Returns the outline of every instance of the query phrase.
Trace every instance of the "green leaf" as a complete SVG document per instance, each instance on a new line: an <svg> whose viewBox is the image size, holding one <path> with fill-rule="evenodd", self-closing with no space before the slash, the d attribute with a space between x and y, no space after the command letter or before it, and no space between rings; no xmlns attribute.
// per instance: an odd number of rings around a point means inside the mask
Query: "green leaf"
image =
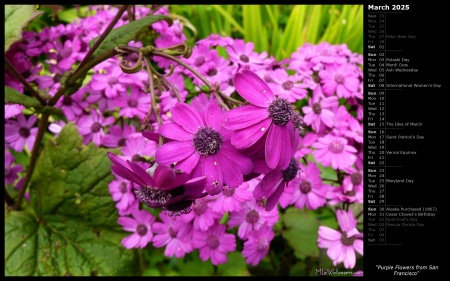
<svg viewBox="0 0 450 281"><path fill-rule="evenodd" d="M205 262L200 259L198 250L197 250L187 255L184 262L178 262L177 265L178 265L180 274L181 274L185 276L213 276L214 272L213 264L212 266L210 259Z"/></svg>
<svg viewBox="0 0 450 281"><path fill-rule="evenodd" d="M172 24L172 20L169 16L165 15L150 15L140 19L129 23L112 30L111 31L100 45L98 49L94 52L93 57L95 57L99 54L110 50L117 46L127 45L130 41L134 39L136 35L142 28L147 27L154 23L159 21L164 20L170 25ZM89 42L90 49L100 37L96 37Z"/></svg>
<svg viewBox="0 0 450 281"><path fill-rule="evenodd" d="M71 23L77 19L81 17L87 17L90 13L91 15L95 14L95 11L91 10L89 10L89 6L83 6L79 7L76 7L59 11L58 14L58 18L59 20L67 23Z"/></svg>
<svg viewBox="0 0 450 281"><path fill-rule="evenodd" d="M319 256L319 250L317 244L319 223L314 214L315 212L303 210L301 211L295 208L288 208L286 212L283 216L283 221L287 229L282 234L289 244L295 251L296 255L300 257L308 256L317 257Z"/></svg>
<svg viewBox="0 0 450 281"><path fill-rule="evenodd" d="M43 106L37 99L27 96L8 86L5 86L5 104L18 104L23 105L27 108L35 108L36 111L40 113L45 113L57 115L61 115L63 114L61 110L60 109L49 106Z"/></svg>
<svg viewBox="0 0 450 281"><path fill-rule="evenodd" d="M21 39L22 30L28 23L36 17L42 14L42 12L35 12L35 5L5 5L5 53L12 44Z"/></svg>
<svg viewBox="0 0 450 281"><path fill-rule="evenodd" d="M99 275L107 276L116 275L140 275L137 251L125 249L121 244L122 239L129 234L121 230L117 222L118 216L116 208L108 189L108 184L113 178L110 168L110 162L106 154L106 149L96 147L93 143L86 146L82 144L82 139L73 123L68 123L56 139L47 141L37 161L35 170L29 186L30 190L31 205L25 205L28 211L12 211L5 215L5 241L7 246L5 250L5 275L63 276L68 275L80 276ZM119 150L112 150L115 154Z"/></svg>
<svg viewBox="0 0 450 281"><path fill-rule="evenodd" d="M250 275L247 269L246 263L244 258L240 252L232 252L227 254L227 263L218 265L217 275L220 276L248 276Z"/></svg>

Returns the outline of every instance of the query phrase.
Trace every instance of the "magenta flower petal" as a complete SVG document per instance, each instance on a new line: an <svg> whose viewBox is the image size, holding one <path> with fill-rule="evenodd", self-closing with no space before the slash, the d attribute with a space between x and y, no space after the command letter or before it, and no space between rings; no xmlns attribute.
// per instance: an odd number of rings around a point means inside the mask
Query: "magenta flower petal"
<svg viewBox="0 0 450 281"><path fill-rule="evenodd" d="M157 162L163 165L169 165L175 163L188 157L196 151L192 145L192 141L172 141L174 142L169 142L159 147L155 153L155 158Z"/></svg>
<svg viewBox="0 0 450 281"><path fill-rule="evenodd" d="M218 104L214 102L210 103L209 103L204 112L204 117L206 125L212 128L217 131L221 131L221 127L222 119L221 121L222 116L222 112Z"/></svg>
<svg viewBox="0 0 450 281"><path fill-rule="evenodd" d="M224 114L223 119L223 126L228 129L233 130L238 130L257 123L267 118L268 118L269 114L267 108L263 108L252 105L246 105L246 106L235 108L231 110Z"/></svg>
<svg viewBox="0 0 450 281"><path fill-rule="evenodd" d="M247 70L245 70L240 73L236 74L233 80L234 85L238 93L245 99L254 105L267 108L271 102L276 98L273 93L266 83L256 74Z"/></svg>
<svg viewBox="0 0 450 281"><path fill-rule="evenodd" d="M215 195L222 191L223 179L222 169L219 167L218 162L214 156L213 157L201 157L200 161L202 166L203 175L207 176L205 187L205 191L210 195Z"/></svg>
<svg viewBox="0 0 450 281"><path fill-rule="evenodd" d="M222 144L221 153L221 157L225 157L233 162L235 166L239 168L242 172L243 176L251 173L253 169L253 163L251 159L242 155L232 146L230 142L225 142Z"/></svg>
<svg viewBox="0 0 450 281"><path fill-rule="evenodd" d="M112 171L121 177L127 179L127 180L135 182L142 186L146 186L146 182L141 179L141 177L137 177L129 168L128 170L128 164L117 156L110 152L106 152L109 158L113 164L112 168Z"/></svg>
<svg viewBox="0 0 450 281"><path fill-rule="evenodd" d="M264 176L264 177L257 185L254 190L254 197L257 199L262 199L263 197L267 198L272 195L276 188L280 185L283 180L282 170L272 170Z"/></svg>
<svg viewBox="0 0 450 281"><path fill-rule="evenodd" d="M249 147L255 143L265 134L272 122L272 120L268 118L264 120L245 129L235 131L235 132L231 139L231 143L238 149L244 149Z"/></svg>
<svg viewBox="0 0 450 281"><path fill-rule="evenodd" d="M195 152L191 154L191 155L184 159L176 163L176 169L178 169L184 172L189 174L195 168L198 163L200 159L200 154Z"/></svg>
<svg viewBox="0 0 450 281"><path fill-rule="evenodd" d="M128 165L136 175L135 178L140 178L140 179L144 184L146 186L152 186L154 185L154 181L153 180L147 172L139 165L131 161L127 160L127 163Z"/></svg>
<svg viewBox="0 0 450 281"><path fill-rule="evenodd" d="M279 200L281 196L284 191L285 186L283 184L279 184L274 193L270 196L268 198L266 202L265 209L266 211L270 211L271 210L275 207Z"/></svg>
<svg viewBox="0 0 450 281"><path fill-rule="evenodd" d="M193 139L193 135L185 130L175 123L168 123L159 127L158 132L165 137L169 139L183 141L188 141Z"/></svg>
<svg viewBox="0 0 450 281"><path fill-rule="evenodd" d="M183 103L177 103L171 110L173 120L178 124L182 126L184 129L190 133L195 134L200 126L204 126L204 122L199 114L195 109L190 106Z"/></svg>
<svg viewBox="0 0 450 281"><path fill-rule="evenodd" d="M119 217L118 221L118 225L119 223L125 231L133 232L135 231L138 224L138 223L136 220L129 217Z"/></svg>
<svg viewBox="0 0 450 281"><path fill-rule="evenodd" d="M278 126L274 125L269 128L265 149L265 156L268 167L274 170L278 165L279 169L285 170L289 163L291 155L291 146L289 132L286 126Z"/></svg>
<svg viewBox="0 0 450 281"><path fill-rule="evenodd" d="M174 171L169 168L165 166L158 165L155 170L153 177L154 182L156 186L163 186L166 184L164 183L173 182L176 178ZM167 188L168 187L164 188L167 189Z"/></svg>
<svg viewBox="0 0 450 281"><path fill-rule="evenodd" d="M237 165L235 165L234 161L229 161L225 155L221 153L220 153L218 154L217 155L218 165L221 165L222 167L224 182L227 185L231 187L237 187L242 184L243 180L243 176L241 171Z"/></svg>

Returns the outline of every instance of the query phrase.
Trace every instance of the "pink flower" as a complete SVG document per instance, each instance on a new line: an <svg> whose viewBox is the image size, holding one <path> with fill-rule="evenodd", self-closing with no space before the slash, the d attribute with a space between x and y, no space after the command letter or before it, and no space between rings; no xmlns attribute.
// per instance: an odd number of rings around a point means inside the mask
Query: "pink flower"
<svg viewBox="0 0 450 281"><path fill-rule="evenodd" d="M358 90L360 83L356 69L354 64L347 64L338 65L334 64L330 66L328 66L323 70L319 72L324 93L328 96L335 94L340 98L348 98L353 97Z"/></svg>
<svg viewBox="0 0 450 281"><path fill-rule="evenodd" d="M288 184L295 186L294 187L294 191L292 201L294 203L295 207L301 210L305 207L309 210L314 210L320 207L325 205L326 201L325 197L327 192L326 188L323 184L320 175L320 170L314 162L309 162L304 171L301 175L299 179L295 179Z"/></svg>
<svg viewBox="0 0 450 281"><path fill-rule="evenodd" d="M109 186L109 191L113 199L116 203L116 208L118 209L119 215L123 216L128 215L133 211L139 207L139 202L136 198L133 189L132 185L129 181L121 180L114 180L109 183L108 188Z"/></svg>
<svg viewBox="0 0 450 281"><path fill-rule="evenodd" d="M357 221L354 217L352 210L347 211L341 210L337 210L337 219L340 227L340 231L332 229L326 226L320 226L319 228L318 247L323 248L327 248L327 255L332 259L335 266L340 262L344 263L345 268L349 269L354 268L356 261L355 251L362 255L363 255L363 241L362 236L356 227Z"/></svg>
<svg viewBox="0 0 450 281"><path fill-rule="evenodd" d="M27 121L26 117L22 114L16 115L17 121L13 120L6 120L6 124L4 125L5 133L5 140L7 144L17 152L21 152L25 146L30 151L32 150L35 140L37 134L38 128L32 128L37 119L36 115L31 115Z"/></svg>
<svg viewBox="0 0 450 281"><path fill-rule="evenodd" d="M261 78L251 71L245 70L240 73L237 73L234 78L234 82L237 92L252 104L232 109L223 115L223 123L225 128L235 131L231 138L231 142L237 149L246 149L256 144L258 140L265 138L265 160L270 169L285 169L289 164L291 153L291 140L296 134L295 129L299 129L299 125L294 127L294 121L296 116L300 118L294 111L293 106L285 100L280 98L276 98L273 92Z"/></svg>
<svg viewBox="0 0 450 281"><path fill-rule="evenodd" d="M212 203L212 210L221 214L228 212L239 211L241 208L241 204L251 199L253 196L252 192L248 188L248 182L244 182L237 188L230 187L225 185L222 190L222 191L218 196L217 200Z"/></svg>
<svg viewBox="0 0 450 281"><path fill-rule="evenodd" d="M102 144L105 133L104 132L104 127L112 124L115 120L113 116L108 117L104 118L100 111L94 109L90 111L90 115L85 115L78 119L77 124L79 132L83 137L84 144L88 143L92 140L98 147Z"/></svg>
<svg viewBox="0 0 450 281"><path fill-rule="evenodd" d="M155 217L151 215L148 211L136 209L132 213L133 218L127 217L120 217L117 222L122 226L125 231L135 232L122 240L122 244L125 248L129 249L134 248L142 248L146 247L148 243L152 240L153 235L152 230L152 225L155 221Z"/></svg>
<svg viewBox="0 0 450 281"><path fill-rule="evenodd" d="M314 131L318 132L322 123L329 127L333 127L335 122L335 116L333 112L334 107L338 107L338 99L336 96L332 96L325 98L322 93L320 86L317 86L314 91L312 98L308 100L308 106L304 106L302 109L304 114L304 123L307 125L311 125Z"/></svg>
<svg viewBox="0 0 450 281"><path fill-rule="evenodd" d="M219 219L223 216L221 214L213 211L210 207L212 202L210 198L199 198L194 201L192 208L192 212L182 215L183 221L187 223L193 222L193 229L196 230L205 231L214 224L215 220Z"/></svg>
<svg viewBox="0 0 450 281"><path fill-rule="evenodd" d="M248 236L248 240L244 242L242 253L243 257L246 258L246 263L255 266L266 256L270 247L270 242L274 237L274 233L271 227L265 224L258 230L250 231Z"/></svg>
<svg viewBox="0 0 450 281"><path fill-rule="evenodd" d="M119 115L129 118L137 117L142 121L148 113L150 109L151 105L151 99L149 93L145 93L137 86L133 85L129 87L131 92L128 95L128 91L120 92L117 98L113 102L114 106L120 107Z"/></svg>
<svg viewBox="0 0 450 281"><path fill-rule="evenodd" d="M194 231L193 238L193 244L195 248L199 249L200 254L200 258L204 261L210 259L213 265L223 264L227 262L226 253L234 251L236 248L236 239L234 235L225 232L227 226L220 224L216 221L208 230L204 231Z"/></svg>
<svg viewBox="0 0 450 281"><path fill-rule="evenodd" d="M286 70L279 68L276 69L270 74L272 82L268 84L274 92L277 93L277 96L286 100L291 103L294 103L299 100L304 99L307 95L306 85L302 84L300 80L302 80L298 74L293 75L289 75Z"/></svg>
<svg viewBox="0 0 450 281"><path fill-rule="evenodd" d="M347 145L347 141L345 138L332 136L333 135L327 135L318 139L312 146L317 149L313 153L316 160L320 162L323 166L327 167L331 165L335 169L345 169L354 164L357 158L355 154L357 151L353 146Z"/></svg>

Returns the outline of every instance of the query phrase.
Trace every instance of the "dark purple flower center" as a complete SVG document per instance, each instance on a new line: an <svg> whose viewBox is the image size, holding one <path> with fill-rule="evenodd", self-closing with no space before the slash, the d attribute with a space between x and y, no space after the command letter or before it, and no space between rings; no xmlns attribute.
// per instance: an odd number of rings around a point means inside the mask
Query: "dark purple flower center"
<svg viewBox="0 0 450 281"><path fill-rule="evenodd" d="M345 80L345 76L341 73L336 73L335 76L335 82L338 84L344 84Z"/></svg>
<svg viewBox="0 0 450 281"><path fill-rule="evenodd" d="M231 197L233 196L235 192L235 188L230 187L228 186L224 186L222 190L222 194L226 197Z"/></svg>
<svg viewBox="0 0 450 281"><path fill-rule="evenodd" d="M347 233L344 231L343 233L342 231L341 240L342 244L346 246L352 246L355 239L354 237L347 237Z"/></svg>
<svg viewBox="0 0 450 281"><path fill-rule="evenodd" d="M62 103L63 105L67 106L71 106L72 104L72 98L69 96L64 96Z"/></svg>
<svg viewBox="0 0 450 281"><path fill-rule="evenodd" d="M338 139L335 139L329 143L328 148L329 151L336 154L344 152L343 151L345 146L343 142L342 141Z"/></svg>
<svg viewBox="0 0 450 281"><path fill-rule="evenodd" d="M290 158L290 162L287 168L282 172L283 176L283 180L287 182L290 181L295 178L298 172L299 168L299 162L297 161L292 157Z"/></svg>
<svg viewBox="0 0 450 281"><path fill-rule="evenodd" d="M141 155L137 154L136 154L132 156L131 161L136 162L138 162L142 160L142 159Z"/></svg>
<svg viewBox="0 0 450 281"><path fill-rule="evenodd" d="M257 242L257 250L259 251L263 251L269 248L269 241L265 238L261 239Z"/></svg>
<svg viewBox="0 0 450 281"><path fill-rule="evenodd" d="M143 236L147 234L148 230L147 226L143 224L139 224L136 229L136 232L141 236Z"/></svg>
<svg viewBox="0 0 450 281"><path fill-rule="evenodd" d="M215 76L217 73L217 69L215 68L213 68L211 69L207 72L208 77L209 76Z"/></svg>
<svg viewBox="0 0 450 281"><path fill-rule="evenodd" d="M30 135L30 131L29 129L25 127L21 127L19 130L19 135L24 138L28 138Z"/></svg>
<svg viewBox="0 0 450 281"><path fill-rule="evenodd" d="M102 125L98 122L96 122L92 124L91 127L91 132L95 133L99 132L102 128Z"/></svg>
<svg viewBox="0 0 450 281"><path fill-rule="evenodd" d="M192 208L195 213L195 214L200 215L204 213L208 210L208 206L206 201L202 199L197 199L199 200L196 200Z"/></svg>
<svg viewBox="0 0 450 281"><path fill-rule="evenodd" d="M174 228L170 227L168 229L168 235L172 238L176 238L177 236L177 232L172 229Z"/></svg>
<svg viewBox="0 0 450 281"><path fill-rule="evenodd" d="M26 70L20 74L22 74L22 75L25 79L29 78L30 74L31 76L31 71L30 70Z"/></svg>
<svg viewBox="0 0 450 281"><path fill-rule="evenodd" d="M126 144L126 138L121 138L118 142L118 146L122 147L123 146Z"/></svg>
<svg viewBox="0 0 450 281"><path fill-rule="evenodd" d="M196 56L195 63L194 61L195 66L199 67L204 64L205 60L204 56L198 56L197 58Z"/></svg>
<svg viewBox="0 0 450 281"><path fill-rule="evenodd" d="M203 127L195 133L193 140L195 150L204 156L213 155L217 153L220 149L223 142L223 138L220 133L209 127Z"/></svg>
<svg viewBox="0 0 450 281"><path fill-rule="evenodd" d="M269 112L269 116L273 121L274 124L281 126L287 124L292 117L294 113L293 106L288 102L284 99L278 98L272 102L269 106L268 108Z"/></svg>
<svg viewBox="0 0 450 281"><path fill-rule="evenodd" d="M296 112L295 111L292 120L293 118L293 124L294 128L298 130L299 131L303 130L303 124L304 126L303 118L304 117L302 117Z"/></svg>
<svg viewBox="0 0 450 281"><path fill-rule="evenodd" d="M282 88L287 91L291 90L294 85L295 84L291 81L287 81L282 84Z"/></svg>
<svg viewBox="0 0 450 281"><path fill-rule="evenodd" d="M206 240L206 243L211 249L215 249L219 247L220 243L219 238L215 235L209 235Z"/></svg>
<svg viewBox="0 0 450 281"><path fill-rule="evenodd" d="M168 191L155 187L141 186L139 189L134 191L135 194L138 200L144 203L154 205L159 205L163 206L170 200L175 197L184 193L184 186L179 187Z"/></svg>
<svg viewBox="0 0 450 281"><path fill-rule="evenodd" d="M116 77L108 77L107 82L109 85L109 86L113 86L113 85L117 84L118 80Z"/></svg>
<svg viewBox="0 0 450 281"><path fill-rule="evenodd" d="M314 103L312 107L313 111L316 115L320 115L321 113L321 105L318 103Z"/></svg>
<svg viewBox="0 0 450 281"><path fill-rule="evenodd" d="M240 60L245 63L249 62L249 57L247 55L243 54L240 55Z"/></svg>
<svg viewBox="0 0 450 281"><path fill-rule="evenodd" d="M361 174L358 172L357 172L353 174L352 173L351 178L352 184L356 186L361 184L363 179Z"/></svg>
<svg viewBox="0 0 450 281"><path fill-rule="evenodd" d="M311 191L312 187L311 188L311 183L307 181L303 181L300 185L300 190L303 194L307 194Z"/></svg>
<svg viewBox="0 0 450 281"><path fill-rule="evenodd" d="M316 84L320 83L320 78L318 74L316 73L315 72L312 76L312 80L316 83L318 83Z"/></svg>
<svg viewBox="0 0 450 281"><path fill-rule="evenodd" d="M169 91L170 97L175 98L177 97L174 90L172 89Z"/></svg>
<svg viewBox="0 0 450 281"><path fill-rule="evenodd" d="M121 192L122 193L124 194L128 192L127 185L125 182L122 182L119 187L119 188Z"/></svg>
<svg viewBox="0 0 450 281"><path fill-rule="evenodd" d="M133 108L137 107L138 103L137 100L131 99L130 100L129 99L127 103L128 105L128 106Z"/></svg>
<svg viewBox="0 0 450 281"><path fill-rule="evenodd" d="M260 218L259 214L256 210L252 210L248 212L246 216L246 221L251 224L256 224L254 223L258 222L259 218Z"/></svg>
<svg viewBox="0 0 450 281"><path fill-rule="evenodd" d="M192 208L191 209L192 203L195 201L191 200L182 200L175 203L169 205L165 207L163 207L163 210L167 211L169 216L177 216L191 212Z"/></svg>
<svg viewBox="0 0 450 281"><path fill-rule="evenodd" d="M346 194L344 195L349 196L355 196L356 195L356 191L353 189L344 193Z"/></svg>

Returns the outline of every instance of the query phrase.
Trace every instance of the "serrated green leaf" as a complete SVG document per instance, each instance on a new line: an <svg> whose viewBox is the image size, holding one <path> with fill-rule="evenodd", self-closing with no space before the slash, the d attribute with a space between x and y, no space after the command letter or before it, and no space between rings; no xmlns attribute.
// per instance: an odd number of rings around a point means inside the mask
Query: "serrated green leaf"
<svg viewBox="0 0 450 281"><path fill-rule="evenodd" d="M111 31L100 45L98 49L94 52L93 57L97 56L97 55L110 50L117 46L127 45L130 41L134 39L136 35L142 28L147 27L154 23L159 21L164 20L170 25L172 24L172 20L169 16L165 15L150 15L140 19L129 23L112 30ZM90 49L100 37L96 37L89 42Z"/></svg>
<svg viewBox="0 0 450 281"><path fill-rule="evenodd" d="M35 12L35 5L5 5L5 53L12 44L21 39L22 29L27 25L29 21L42 14L42 12Z"/></svg>
<svg viewBox="0 0 450 281"><path fill-rule="evenodd" d="M283 216L283 221L287 229L282 233L283 237L287 240L290 246L294 249L297 256L305 256L318 257L319 251L317 244L319 223L313 212L304 210L301 211L295 208L289 208Z"/></svg>
<svg viewBox="0 0 450 281"><path fill-rule="evenodd" d="M118 216L116 208L108 189L108 184L113 178L110 169L110 162L106 154L107 150L91 144L86 146L82 144L82 139L73 123L68 123L55 140L48 141L38 159L30 184L31 211L12 211L5 215L5 275L66 276L64 275L83 276L140 275L137 251L125 249L121 244L122 239L129 234L121 230L117 222ZM118 153L117 149L111 151Z"/></svg>
<svg viewBox="0 0 450 281"><path fill-rule="evenodd" d="M198 251L193 251L195 252L190 253L188 257L186 258L184 262L178 262L177 264L179 268L179 271L182 275L187 276L213 276L214 272L214 270L213 266L210 261L210 260L205 262L200 259Z"/></svg>
<svg viewBox="0 0 450 281"><path fill-rule="evenodd" d="M61 115L63 114L61 110L60 109L49 106L43 106L37 99L27 96L8 86L5 86L5 104L19 104L24 106L27 108L34 108L37 112L41 113L45 113L53 115Z"/></svg>
<svg viewBox="0 0 450 281"><path fill-rule="evenodd" d="M227 254L227 263L218 265L217 275L220 276L248 276L250 275L247 269L246 262L244 258L241 253L237 252L232 252Z"/></svg>

